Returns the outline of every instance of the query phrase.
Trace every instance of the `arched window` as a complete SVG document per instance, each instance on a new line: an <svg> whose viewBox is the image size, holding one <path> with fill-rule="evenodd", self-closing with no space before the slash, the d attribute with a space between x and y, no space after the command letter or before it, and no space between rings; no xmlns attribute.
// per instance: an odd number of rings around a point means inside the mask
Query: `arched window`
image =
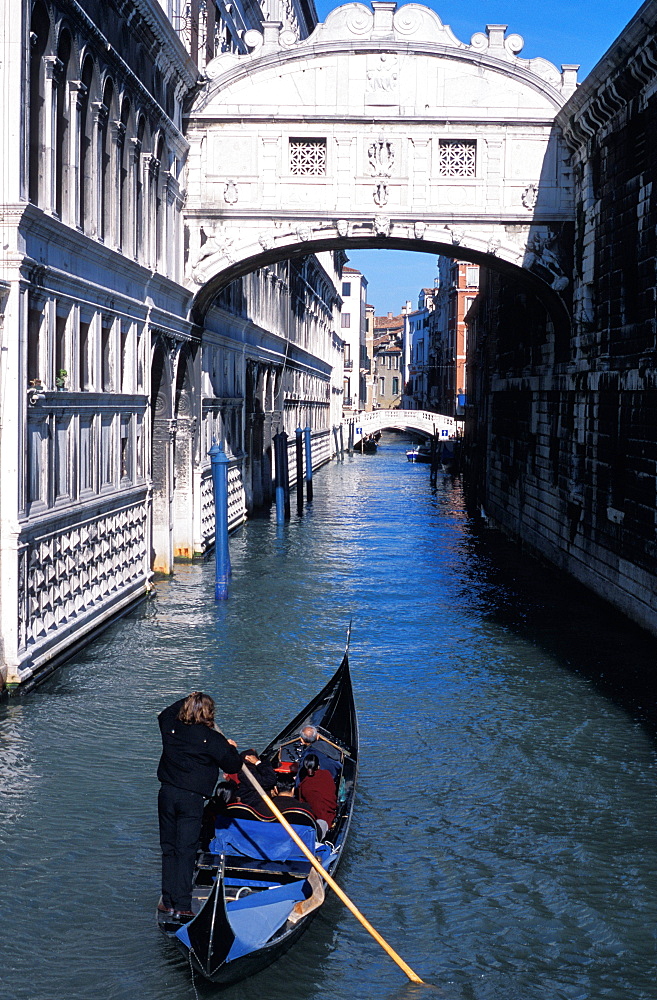
<svg viewBox="0 0 657 1000"><path fill-rule="evenodd" d="M120 125L118 139L118 169L119 173L118 184L118 223L119 227L118 244L123 251L129 250L129 210L130 212L128 189L128 159L129 155L127 130L130 113L130 102L125 96L122 103Z"/></svg>
<svg viewBox="0 0 657 1000"><path fill-rule="evenodd" d="M89 55L84 62L81 78L82 86L80 94L79 117L79 172L78 176L79 192L79 227L84 231L88 230L92 217L92 198L93 184L91 175L92 171L92 156L91 152L92 138L92 124L90 110L90 103L91 91L94 69L93 61Z"/></svg>
<svg viewBox="0 0 657 1000"><path fill-rule="evenodd" d="M114 181L112 166L112 130L109 124L109 120L113 99L114 89L112 81L108 80L105 85L99 124L100 190L99 237L109 243L112 232L111 218L113 201L112 194L112 188Z"/></svg>
<svg viewBox="0 0 657 1000"><path fill-rule="evenodd" d="M43 189L43 180L42 173L44 161L43 151L44 147L44 67L43 58L47 47L50 28L50 21L44 3L38 2L33 7L30 29L29 98L29 170L28 193L29 199L35 204L39 204Z"/></svg>
<svg viewBox="0 0 657 1000"><path fill-rule="evenodd" d="M69 118L68 96L67 91L68 67L71 51L71 37L68 31L64 30L61 34L58 47L58 63L55 90L55 130L55 210L62 219L67 199L68 189L68 166Z"/></svg>

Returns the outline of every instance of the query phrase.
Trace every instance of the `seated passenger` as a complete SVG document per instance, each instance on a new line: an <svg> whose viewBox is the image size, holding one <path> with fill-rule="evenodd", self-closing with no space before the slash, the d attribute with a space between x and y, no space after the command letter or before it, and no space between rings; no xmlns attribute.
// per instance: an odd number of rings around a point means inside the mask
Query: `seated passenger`
<svg viewBox="0 0 657 1000"><path fill-rule="evenodd" d="M275 788L278 778L277 774L269 763L260 760L255 750L249 749L241 754L244 763L259 782L265 792L269 793ZM240 801L261 812L263 808L261 797L245 776L238 776L239 782L237 793Z"/></svg>
<svg viewBox="0 0 657 1000"><path fill-rule="evenodd" d="M298 756L299 765L305 764L305 760L308 754L314 754L318 757L321 767L329 771L334 778L338 777L341 767L340 762L327 754L317 746L317 742L324 740L317 728L311 725L307 725L302 728L299 735Z"/></svg>
<svg viewBox="0 0 657 1000"><path fill-rule="evenodd" d="M278 774L276 787L271 794L271 799L283 814L292 809L300 813L304 813L314 821L315 817L311 810L297 799L295 792L295 777L291 774ZM260 812L266 815L273 815L272 811L267 809L266 805L261 798L259 806L254 807Z"/></svg>
<svg viewBox="0 0 657 1000"><path fill-rule="evenodd" d="M299 799L309 806L314 815L323 839L335 820L337 809L337 799L335 782L331 774L328 770L319 767L319 760L317 754L311 753L304 758L302 776L298 789Z"/></svg>

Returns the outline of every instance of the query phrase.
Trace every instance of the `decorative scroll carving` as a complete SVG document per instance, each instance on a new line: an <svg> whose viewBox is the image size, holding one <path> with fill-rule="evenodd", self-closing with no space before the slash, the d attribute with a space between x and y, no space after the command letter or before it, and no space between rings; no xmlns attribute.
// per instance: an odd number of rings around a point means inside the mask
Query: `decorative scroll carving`
<svg viewBox="0 0 657 1000"><path fill-rule="evenodd" d="M227 204L234 205L238 200L238 190L235 181L231 179L227 181L224 191L224 200Z"/></svg>
<svg viewBox="0 0 657 1000"><path fill-rule="evenodd" d="M538 196L538 187L534 184L530 184L523 192L521 198L522 203L525 208L532 212L536 205Z"/></svg>
<svg viewBox="0 0 657 1000"><path fill-rule="evenodd" d="M381 182L376 184L373 195L374 202L379 207L384 207L388 202L388 186L385 182Z"/></svg>

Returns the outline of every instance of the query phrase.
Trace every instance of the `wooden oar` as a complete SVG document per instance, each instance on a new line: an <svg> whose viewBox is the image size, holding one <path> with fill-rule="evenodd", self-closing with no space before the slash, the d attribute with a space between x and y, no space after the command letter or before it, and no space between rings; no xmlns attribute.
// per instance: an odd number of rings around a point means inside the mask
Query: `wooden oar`
<svg viewBox="0 0 657 1000"><path fill-rule="evenodd" d="M297 834L248 768L243 766L242 771L264 801L311 864L367 931L388 954L403 971L412 982L426 985L413 971L375 929L323 867Z"/></svg>

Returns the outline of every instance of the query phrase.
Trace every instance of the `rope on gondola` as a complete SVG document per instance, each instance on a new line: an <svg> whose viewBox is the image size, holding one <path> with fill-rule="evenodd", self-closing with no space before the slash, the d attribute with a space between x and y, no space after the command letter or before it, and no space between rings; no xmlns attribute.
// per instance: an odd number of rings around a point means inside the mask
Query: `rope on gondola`
<svg viewBox="0 0 657 1000"><path fill-rule="evenodd" d="M193 949L189 948L188 957L190 967L191 977L191 981L195 996L195 1000L200 1000L199 994L196 985L195 981L194 968L192 960L192 955Z"/></svg>

